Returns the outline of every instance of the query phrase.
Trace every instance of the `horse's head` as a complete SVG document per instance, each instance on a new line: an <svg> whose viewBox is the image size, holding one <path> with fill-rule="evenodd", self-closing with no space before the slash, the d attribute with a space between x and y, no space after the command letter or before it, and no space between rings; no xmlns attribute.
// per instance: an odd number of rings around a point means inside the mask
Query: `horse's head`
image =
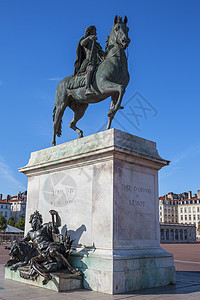
<svg viewBox="0 0 200 300"><path fill-rule="evenodd" d="M122 48L125 49L127 48L130 42L128 35L129 28L127 26L127 22L128 20L126 16L125 17L123 22L122 19L122 18L118 16L116 16L114 20L114 24L112 28L111 34L112 36L112 40L116 42L117 44L121 45Z"/></svg>

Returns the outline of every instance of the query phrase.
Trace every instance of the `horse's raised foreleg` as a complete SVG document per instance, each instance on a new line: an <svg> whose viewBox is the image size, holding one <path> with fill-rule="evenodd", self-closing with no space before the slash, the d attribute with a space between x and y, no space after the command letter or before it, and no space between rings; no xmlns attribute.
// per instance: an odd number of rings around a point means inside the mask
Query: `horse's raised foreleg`
<svg viewBox="0 0 200 300"><path fill-rule="evenodd" d="M123 107L121 105L122 99L125 92L125 87L122 85L114 83L115 82L106 81L105 83L104 81L103 92L103 93L107 93L111 95L112 99L111 105L113 102L113 106L109 109L108 113L108 117L111 118L110 120L110 122L112 118L113 119L116 113L119 109L123 109Z"/></svg>
<svg viewBox="0 0 200 300"><path fill-rule="evenodd" d="M76 124L83 116L88 106L88 104L86 103L81 103L71 102L69 106L74 112L74 116L72 120L69 124L70 129L71 128L78 133L79 136L77 137L79 138L83 137L83 131L76 126Z"/></svg>
<svg viewBox="0 0 200 300"><path fill-rule="evenodd" d="M110 110L108 111L113 111L115 107L118 97L116 96L112 96L111 99L112 99L111 101ZM116 113L116 110L113 114L112 112L112 115L108 117L108 121L106 130L110 129L111 127L112 120L113 120ZM121 106L117 109L122 109L125 108Z"/></svg>
<svg viewBox="0 0 200 300"><path fill-rule="evenodd" d="M117 99L113 108L109 110L108 115L108 117L112 117L113 115L113 119L116 113L119 109L123 109L123 107L121 105L122 99L125 92L125 87L122 85L117 85L118 91L118 95Z"/></svg>

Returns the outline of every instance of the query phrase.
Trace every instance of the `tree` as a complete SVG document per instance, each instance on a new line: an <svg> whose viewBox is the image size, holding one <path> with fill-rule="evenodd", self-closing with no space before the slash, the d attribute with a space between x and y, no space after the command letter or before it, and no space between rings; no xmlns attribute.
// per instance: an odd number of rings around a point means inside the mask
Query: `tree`
<svg viewBox="0 0 200 300"><path fill-rule="evenodd" d="M11 216L8 220L7 224L11 226L15 227L16 223L13 216Z"/></svg>
<svg viewBox="0 0 200 300"><path fill-rule="evenodd" d="M22 230L24 230L25 224L25 220L23 215L20 215L20 217L15 226L16 227Z"/></svg>
<svg viewBox="0 0 200 300"><path fill-rule="evenodd" d="M6 218L2 215L0 215L0 231L5 231L5 230L7 226L7 222Z"/></svg>

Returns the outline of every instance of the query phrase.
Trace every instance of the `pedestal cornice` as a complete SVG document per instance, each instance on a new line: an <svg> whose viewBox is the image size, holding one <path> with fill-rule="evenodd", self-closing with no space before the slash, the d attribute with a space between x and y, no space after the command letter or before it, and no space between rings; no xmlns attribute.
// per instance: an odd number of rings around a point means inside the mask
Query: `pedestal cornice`
<svg viewBox="0 0 200 300"><path fill-rule="evenodd" d="M156 148L156 143L121 131L113 128L105 131L59 145L34 152L31 153L30 159L27 165L19 169L19 171L29 175L29 173L36 172L42 168L49 168L49 169L61 166L62 167L63 162L71 164L73 163L81 164L82 160L95 160L101 157L101 159L107 159L114 155L120 158L120 154L125 160L129 160L129 157L134 158L136 160L142 160L144 165L147 161L157 165L157 169L169 164L169 161L160 157Z"/></svg>

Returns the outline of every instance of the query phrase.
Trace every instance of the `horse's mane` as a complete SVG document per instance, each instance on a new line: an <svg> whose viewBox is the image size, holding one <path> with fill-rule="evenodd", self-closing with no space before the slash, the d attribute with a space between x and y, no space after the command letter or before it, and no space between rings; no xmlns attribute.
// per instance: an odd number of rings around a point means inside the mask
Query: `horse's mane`
<svg viewBox="0 0 200 300"><path fill-rule="evenodd" d="M109 43L110 35L108 35L106 41L105 52L107 52Z"/></svg>
<svg viewBox="0 0 200 300"><path fill-rule="evenodd" d="M105 52L107 52L108 49L110 36L111 36L113 27L112 27L110 35L107 36L106 44L105 48ZM123 17L120 17L116 16L115 18L114 25L117 23L123 23L122 18Z"/></svg>

